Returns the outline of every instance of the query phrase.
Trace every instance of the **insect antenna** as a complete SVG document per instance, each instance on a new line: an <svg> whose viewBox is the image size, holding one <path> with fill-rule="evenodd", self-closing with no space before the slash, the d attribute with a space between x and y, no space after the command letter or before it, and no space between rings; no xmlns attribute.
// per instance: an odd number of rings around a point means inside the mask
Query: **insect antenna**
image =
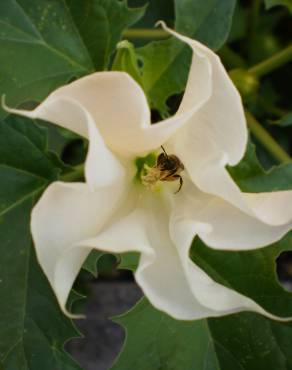
<svg viewBox="0 0 292 370"><path fill-rule="evenodd" d="M169 159L168 155L165 150L163 146L161 144L161 147L163 151L166 156L167 159Z"/></svg>

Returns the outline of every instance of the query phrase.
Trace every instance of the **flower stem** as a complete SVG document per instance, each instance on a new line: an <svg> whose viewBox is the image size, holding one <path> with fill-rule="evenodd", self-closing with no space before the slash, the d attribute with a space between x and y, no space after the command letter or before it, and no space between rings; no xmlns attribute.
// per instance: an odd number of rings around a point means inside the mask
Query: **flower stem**
<svg viewBox="0 0 292 370"><path fill-rule="evenodd" d="M83 163L74 167L73 167L72 171L69 172L61 176L60 179L61 181L70 182L81 180L84 178L84 165Z"/></svg>
<svg viewBox="0 0 292 370"><path fill-rule="evenodd" d="M127 39L163 39L169 37L169 34L165 31L161 29L157 29L137 28L132 28L127 30L123 33L123 37Z"/></svg>
<svg viewBox="0 0 292 370"><path fill-rule="evenodd" d="M274 70L292 60L292 44L291 44L283 50L277 53L271 57L250 68L248 71L252 74L257 75L255 76L260 77Z"/></svg>
<svg viewBox="0 0 292 370"><path fill-rule="evenodd" d="M245 111L246 118L248 126L251 132L268 151L278 162L283 163L291 162L291 158L279 144L274 139L260 124L253 115L249 111Z"/></svg>

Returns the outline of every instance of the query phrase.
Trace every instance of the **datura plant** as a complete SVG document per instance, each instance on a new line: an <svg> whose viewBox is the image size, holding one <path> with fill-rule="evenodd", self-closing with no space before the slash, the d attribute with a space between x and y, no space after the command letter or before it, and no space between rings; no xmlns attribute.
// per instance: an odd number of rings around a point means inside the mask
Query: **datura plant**
<svg viewBox="0 0 292 370"><path fill-rule="evenodd" d="M46 190L32 212L31 229L39 261L55 292L61 307L66 312L65 305L73 283L91 249L117 253L135 251L141 254L139 265L135 274L135 279L153 306L179 320L191 320L224 315L245 310L258 312L274 319L274 317L249 298L216 282L190 260L189 252L193 239L197 234L209 247L222 250L247 250L264 247L280 239L292 228L292 191L257 193L242 193L225 169L227 165L234 166L241 160L246 150L248 135L244 112L240 96L217 55L200 43L170 30L162 24L167 31L188 45L193 51L192 62L184 95L178 110L172 117L151 125L150 112L145 95L140 86L125 72L97 72L57 89L32 112L5 108L8 112L49 121L75 132L89 140L89 147L85 165L86 183L53 182Z"/></svg>
<svg viewBox="0 0 292 370"><path fill-rule="evenodd" d="M98 0L0 0L0 370L88 370L92 368L120 370L292 370L292 315L292 140L291 87L292 81L291 0L154 0ZM115 362L117 348L123 348ZM125 328L124 345L120 333ZM114 326L104 316L111 316Z"/></svg>

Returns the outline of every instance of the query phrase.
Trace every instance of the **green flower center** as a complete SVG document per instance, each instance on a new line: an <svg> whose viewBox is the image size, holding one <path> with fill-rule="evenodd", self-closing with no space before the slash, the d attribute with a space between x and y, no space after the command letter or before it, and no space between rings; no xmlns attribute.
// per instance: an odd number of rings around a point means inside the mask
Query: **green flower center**
<svg viewBox="0 0 292 370"><path fill-rule="evenodd" d="M157 158L157 154L152 152L147 155L143 157L137 157L135 161L135 163L137 170L134 180L142 184L143 183L142 179L147 173L147 168L150 168L155 166Z"/></svg>

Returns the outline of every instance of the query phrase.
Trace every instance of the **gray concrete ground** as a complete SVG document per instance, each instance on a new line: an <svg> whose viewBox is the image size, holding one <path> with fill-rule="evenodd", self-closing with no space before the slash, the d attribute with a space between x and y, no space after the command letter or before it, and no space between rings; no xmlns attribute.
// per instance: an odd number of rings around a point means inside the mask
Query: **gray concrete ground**
<svg viewBox="0 0 292 370"><path fill-rule="evenodd" d="M80 364L84 370L108 370L121 349L124 339L124 331L120 326L110 321L109 317L123 313L133 306L139 300L142 295L140 288L134 282L128 281L122 281L118 282L112 281L97 281L88 283L90 291L86 307L87 319L83 320L76 320L76 325L83 334L84 338L73 339L66 344L66 348L71 354Z"/></svg>

